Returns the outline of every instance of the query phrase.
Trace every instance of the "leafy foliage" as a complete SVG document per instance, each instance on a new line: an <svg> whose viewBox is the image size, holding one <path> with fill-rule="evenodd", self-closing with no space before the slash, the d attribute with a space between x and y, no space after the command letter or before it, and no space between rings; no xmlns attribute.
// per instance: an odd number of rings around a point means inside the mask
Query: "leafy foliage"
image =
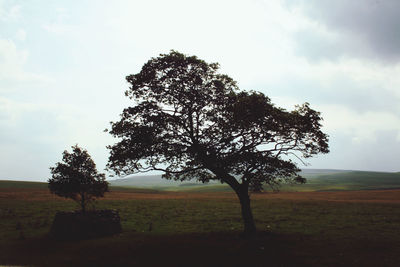
<svg viewBox="0 0 400 267"><path fill-rule="evenodd" d="M296 164L287 156L308 158L318 153L328 153L328 136L321 131L320 113L310 108L308 103L296 107L294 111L289 112L272 104L269 98L259 92L240 91L235 81L229 77L218 73L219 64L214 63L210 64L193 56L187 56L175 51L149 60L138 74L130 75L126 78L131 86L125 94L136 102L135 106L124 109L120 121L112 122L111 134L121 140L109 148L111 153L108 166L118 174L128 174L153 170L165 171L164 178L182 180L197 179L203 182L217 180L229 184L238 195L242 205L242 211L249 208L248 190L260 191L264 182L274 187L284 180L295 182L305 182L304 178L298 175L299 170ZM252 215L247 211L242 215L252 221Z"/></svg>
<svg viewBox="0 0 400 267"><path fill-rule="evenodd" d="M327 136L320 131L321 114L311 109L308 103L297 107L294 111L290 112L274 106L268 97L258 92L239 91L235 81L225 75L217 74L218 64L208 64L194 56L188 57L172 50L172 53L152 59L144 65L140 73L128 76L127 81L132 85L126 92L127 96L137 101L135 106L124 109L120 121L112 123L111 134L122 139L117 144L110 146L111 154L108 167L120 174L128 174L142 171L155 170L165 170L165 177L186 180L194 178L206 182L213 179L224 179L222 173L226 173L240 177L241 181L249 183L254 190L260 190L263 182L273 185L281 178L290 177L301 182L302 178L296 175L299 170L291 160L283 159L282 156L299 154L306 158L321 152L328 153Z"/></svg>
<svg viewBox="0 0 400 267"><path fill-rule="evenodd" d="M52 174L52 178L48 180L48 185L51 192L59 196L72 199L80 205L83 211L85 211L87 204L94 200L94 198L103 197L105 192L108 192L108 183L105 179L105 175L102 173L98 173L94 162L91 158L87 151L76 145L72 147L73 151L72 154L65 150L63 153L63 162L56 163L56 166L50 168Z"/></svg>

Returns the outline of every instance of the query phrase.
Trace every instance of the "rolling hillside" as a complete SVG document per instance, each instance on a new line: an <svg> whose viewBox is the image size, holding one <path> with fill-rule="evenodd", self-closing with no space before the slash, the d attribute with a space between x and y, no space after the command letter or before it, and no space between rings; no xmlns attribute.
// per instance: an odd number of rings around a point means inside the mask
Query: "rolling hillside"
<svg viewBox="0 0 400 267"><path fill-rule="evenodd" d="M347 172L330 173L326 173L309 175L305 174L304 176L307 177L307 183L303 187L312 191L316 191L320 190L324 191L329 190L361 190L384 189L389 189L400 188L400 173L375 172L355 171L345 171ZM297 188L300 186L296 186L293 188Z"/></svg>
<svg viewBox="0 0 400 267"><path fill-rule="evenodd" d="M301 174L307 178L307 183L302 185L283 185L280 191L323 191L346 190L360 190L389 189L400 188L400 173L376 172L341 170L319 169L304 169ZM215 182L204 184L193 181L181 182L162 179L160 175L150 175L146 176L132 176L121 179L109 180L112 186L151 188L160 190L183 191L230 191L229 186ZM266 186L265 190L270 190Z"/></svg>
<svg viewBox="0 0 400 267"><path fill-rule="evenodd" d="M304 169L301 174L307 178L307 183L302 185L283 185L279 191L328 191L353 190L400 189L400 173L356 171L344 170L314 169ZM140 176L131 176L119 179L109 180L111 187L117 190L136 189L164 191L209 192L231 191L231 188L225 184L217 182L212 182L204 184L200 182L192 181L187 181L183 182L171 180L162 179L160 175L144 175ZM0 189L3 188L47 188L47 183L41 182L15 181L0 180ZM268 191L272 191L268 187L264 187Z"/></svg>

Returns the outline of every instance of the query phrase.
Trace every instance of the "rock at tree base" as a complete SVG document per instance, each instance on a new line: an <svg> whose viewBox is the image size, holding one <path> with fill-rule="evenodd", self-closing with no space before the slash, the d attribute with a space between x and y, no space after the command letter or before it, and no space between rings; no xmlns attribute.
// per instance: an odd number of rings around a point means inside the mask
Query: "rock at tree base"
<svg viewBox="0 0 400 267"><path fill-rule="evenodd" d="M86 211L84 214L82 211L64 212L57 212L54 219L51 229L51 234L55 239L64 240L74 240L87 239L112 235L122 232L119 213L115 210L96 210L94 211Z"/></svg>

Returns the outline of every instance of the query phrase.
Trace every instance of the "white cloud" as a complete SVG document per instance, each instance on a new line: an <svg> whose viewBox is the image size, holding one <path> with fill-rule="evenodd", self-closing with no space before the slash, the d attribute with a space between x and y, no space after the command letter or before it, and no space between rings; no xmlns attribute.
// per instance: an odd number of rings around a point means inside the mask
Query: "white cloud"
<svg viewBox="0 0 400 267"><path fill-rule="evenodd" d="M26 31L24 29L20 29L16 32L15 37L16 39L20 41L25 41L26 39Z"/></svg>
<svg viewBox="0 0 400 267"><path fill-rule="evenodd" d="M79 27L75 26L68 22L71 19L69 11L65 8L59 7L55 9L55 19L42 25L42 28L51 33L60 35L74 32L79 31Z"/></svg>
<svg viewBox="0 0 400 267"><path fill-rule="evenodd" d="M43 75L30 72L26 71L24 67L27 61L29 53L27 50L18 50L14 42L11 40L0 39L0 80L2 81L2 85L0 89L0 92L6 92L14 89L12 84L23 82L47 82L51 79Z"/></svg>
<svg viewBox="0 0 400 267"><path fill-rule="evenodd" d="M116 141L102 131L130 102L123 97L123 91L129 87L123 79L126 75L140 71L141 66L149 59L172 49L212 62L220 62L222 73L226 73L239 82L241 89L260 90L272 98L272 102L291 110L294 105L309 101L312 108L322 112L326 132L331 135L332 153L319 158L325 159L312 167L349 168L349 158L353 158L352 164L357 168L365 166L361 159L354 159L354 151L363 151L366 157L374 158L372 149L367 151L360 149L369 142L390 149L390 145L380 136L383 130L393 142L395 135L400 140L400 69L400 64L385 65L371 57L354 56L354 48L366 55L368 49L352 39L333 25L304 11L302 4L286 8L282 1L255 0L251 1L154 1L99 1L94 5L83 2L78 4L67 1L48 2L39 8L29 2L12 10L12 4L0 4L0 21L6 30L0 38L0 135L13 141L3 145L9 150L3 153L2 160L12 154L16 162L22 150L26 155L27 172L18 171L28 177L30 169L34 169L38 178L48 173L48 167L59 159L63 150L77 143L89 150L99 167L104 166L108 153L104 147ZM390 160L382 169L394 169ZM18 168L11 160L7 160L8 165ZM40 72L51 73L51 80ZM35 158L37 151L46 156ZM320 56L313 59L313 53ZM12 173L11 166L6 172Z"/></svg>
<svg viewBox="0 0 400 267"><path fill-rule="evenodd" d="M50 24L45 24L41 27L47 31L51 33L58 34L63 34L70 33L74 32L76 28L73 26L61 23L54 23Z"/></svg>
<svg viewBox="0 0 400 267"><path fill-rule="evenodd" d="M106 145L113 141L110 135L103 132L107 124L102 117L95 117L92 113L88 112L87 107L76 106L72 103L62 105L57 103L36 103L17 101L0 97L0 148L0 158L3 163L0 168L2 175L0 178L9 178L13 176L17 178L34 178L43 181L48 174L48 168L60 159L62 151L70 148L70 146L77 144L87 149L95 161L100 171L105 167L107 154ZM19 168L22 164L26 168Z"/></svg>
<svg viewBox="0 0 400 267"><path fill-rule="evenodd" d="M0 1L0 21L8 22L17 21L21 16L21 5L15 5L9 6L11 7L6 6L5 1Z"/></svg>

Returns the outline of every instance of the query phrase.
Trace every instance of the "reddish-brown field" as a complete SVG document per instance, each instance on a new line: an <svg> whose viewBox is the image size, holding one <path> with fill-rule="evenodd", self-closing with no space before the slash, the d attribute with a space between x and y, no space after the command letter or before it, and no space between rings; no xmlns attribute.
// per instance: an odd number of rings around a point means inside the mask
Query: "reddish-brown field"
<svg viewBox="0 0 400 267"><path fill-rule="evenodd" d="M324 201L347 202L383 203L400 203L400 189L395 190L375 190L353 191L319 192L287 192L265 193L259 193L250 195L252 199L265 199L303 201ZM136 190L125 190L121 191L113 191L106 194L104 200L145 199L221 199L236 199L236 194L228 192L177 192L163 191L155 192L151 191L147 192L136 192ZM52 194L46 189L16 188L0 188L0 199L16 199L38 201L45 201L50 200L55 201L63 199Z"/></svg>
<svg viewBox="0 0 400 267"><path fill-rule="evenodd" d="M325 192L282 192L266 194L254 194L252 197L255 199L271 199L294 200L327 201L350 202L355 202L378 203L400 203L400 190L366 190L362 191L347 191Z"/></svg>

